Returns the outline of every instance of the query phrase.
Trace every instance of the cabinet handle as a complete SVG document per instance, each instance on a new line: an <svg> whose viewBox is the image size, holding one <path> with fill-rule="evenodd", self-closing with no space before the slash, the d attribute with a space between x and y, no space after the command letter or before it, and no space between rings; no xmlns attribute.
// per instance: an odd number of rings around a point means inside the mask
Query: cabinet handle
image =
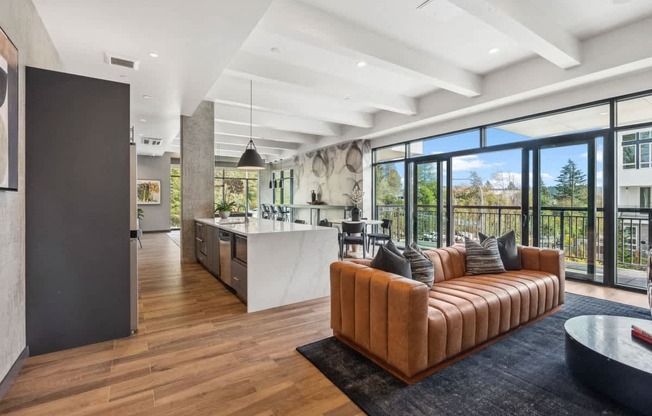
<svg viewBox="0 0 652 416"><path fill-rule="evenodd" d="M233 275L233 279L237 281L241 281L240 280L238 277L234 276Z"/></svg>
<svg viewBox="0 0 652 416"><path fill-rule="evenodd" d="M202 242L203 244L204 240L200 238L196 238L196 240Z"/></svg>

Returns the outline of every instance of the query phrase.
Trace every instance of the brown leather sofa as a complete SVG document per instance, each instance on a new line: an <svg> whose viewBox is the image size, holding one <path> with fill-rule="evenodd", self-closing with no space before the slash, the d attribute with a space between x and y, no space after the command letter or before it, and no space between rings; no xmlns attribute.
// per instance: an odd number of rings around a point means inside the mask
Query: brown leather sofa
<svg viewBox="0 0 652 416"><path fill-rule="evenodd" d="M453 361L463 353L480 349L488 343L524 324L550 313L564 302L565 266L563 251L525 247L519 247L523 269L504 273L469 276L465 275L465 249L461 245L425 251L435 264L435 283L431 291L422 283L369 267L372 260L339 261L331 264L331 326L335 336L406 382L413 383Z"/></svg>

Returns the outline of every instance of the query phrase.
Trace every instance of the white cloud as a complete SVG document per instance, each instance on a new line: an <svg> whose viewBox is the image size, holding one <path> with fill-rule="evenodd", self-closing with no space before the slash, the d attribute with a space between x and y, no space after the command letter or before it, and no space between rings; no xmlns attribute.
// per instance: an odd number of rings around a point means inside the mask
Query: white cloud
<svg viewBox="0 0 652 416"><path fill-rule="evenodd" d="M596 158L598 163L602 163L603 161L603 147L599 145L596 151ZM588 152L585 152L581 154L581 157L585 159L588 159Z"/></svg>
<svg viewBox="0 0 652 416"><path fill-rule="evenodd" d="M501 163L488 163L480 158L478 155L468 155L454 158L453 163L453 171L458 172L463 171L467 171L485 169L500 166L503 164Z"/></svg>
<svg viewBox="0 0 652 416"><path fill-rule="evenodd" d="M541 178L545 186L551 186L555 185L556 180L557 179L548 173L541 173Z"/></svg>
<svg viewBox="0 0 652 416"><path fill-rule="evenodd" d="M522 178L521 173L511 172L498 172L493 174L490 182L493 188L498 189L507 189L508 185L512 183L517 187L521 188Z"/></svg>

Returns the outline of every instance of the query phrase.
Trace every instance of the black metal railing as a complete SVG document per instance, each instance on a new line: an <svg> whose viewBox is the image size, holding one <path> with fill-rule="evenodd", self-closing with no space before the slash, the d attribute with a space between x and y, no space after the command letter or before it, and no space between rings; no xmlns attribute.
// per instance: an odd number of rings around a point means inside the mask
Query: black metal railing
<svg viewBox="0 0 652 416"><path fill-rule="evenodd" d="M580 207L542 207L539 225L539 247L551 248L564 250L567 259L572 262L587 263L590 254L588 209ZM519 206L454 206L452 216L454 236L453 242L463 242L463 238L477 239L478 231L489 235L500 235L513 229L517 236L517 241L521 241L523 215ZM652 209L644 208L619 208L617 222L617 262L619 268L638 270L645 270L649 252L652 221ZM435 245L437 241L437 207L433 205L418 205L416 212L416 240L427 245ZM380 205L376 207L377 219L393 219L392 233L394 240L405 242L406 218L404 205ZM594 224L595 242L593 256L597 265L602 264L604 251L604 214L602 209L598 207ZM446 223L441 226L443 237L441 242L445 242Z"/></svg>

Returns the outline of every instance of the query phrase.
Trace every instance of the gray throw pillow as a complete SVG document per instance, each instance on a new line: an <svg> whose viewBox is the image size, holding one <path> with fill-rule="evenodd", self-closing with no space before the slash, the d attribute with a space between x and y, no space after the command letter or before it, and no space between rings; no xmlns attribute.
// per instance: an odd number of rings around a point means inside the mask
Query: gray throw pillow
<svg viewBox="0 0 652 416"><path fill-rule="evenodd" d="M432 288L434 281L434 266L432 262L415 243L413 243L403 251L403 255L410 263L412 279L426 284L428 288Z"/></svg>
<svg viewBox="0 0 652 416"><path fill-rule="evenodd" d="M381 246L371 263L372 268L396 274L408 278L412 279L410 263L402 254L397 254L393 252L385 246Z"/></svg>
<svg viewBox="0 0 652 416"><path fill-rule="evenodd" d="M506 270L520 270L522 266L521 258L518 252L516 241L516 236L514 231L511 231L496 239L501 259ZM479 231L478 235L481 243L489 237Z"/></svg>
<svg viewBox="0 0 652 416"><path fill-rule="evenodd" d="M402 256L403 255L394 242L390 239L390 241L389 239L385 245L386 249L387 248L394 253L400 256Z"/></svg>
<svg viewBox="0 0 652 416"><path fill-rule="evenodd" d="M496 238L494 237L489 237L481 243L465 238L466 258L466 271L468 275L475 275L493 273L501 273L505 271L500 255Z"/></svg>

